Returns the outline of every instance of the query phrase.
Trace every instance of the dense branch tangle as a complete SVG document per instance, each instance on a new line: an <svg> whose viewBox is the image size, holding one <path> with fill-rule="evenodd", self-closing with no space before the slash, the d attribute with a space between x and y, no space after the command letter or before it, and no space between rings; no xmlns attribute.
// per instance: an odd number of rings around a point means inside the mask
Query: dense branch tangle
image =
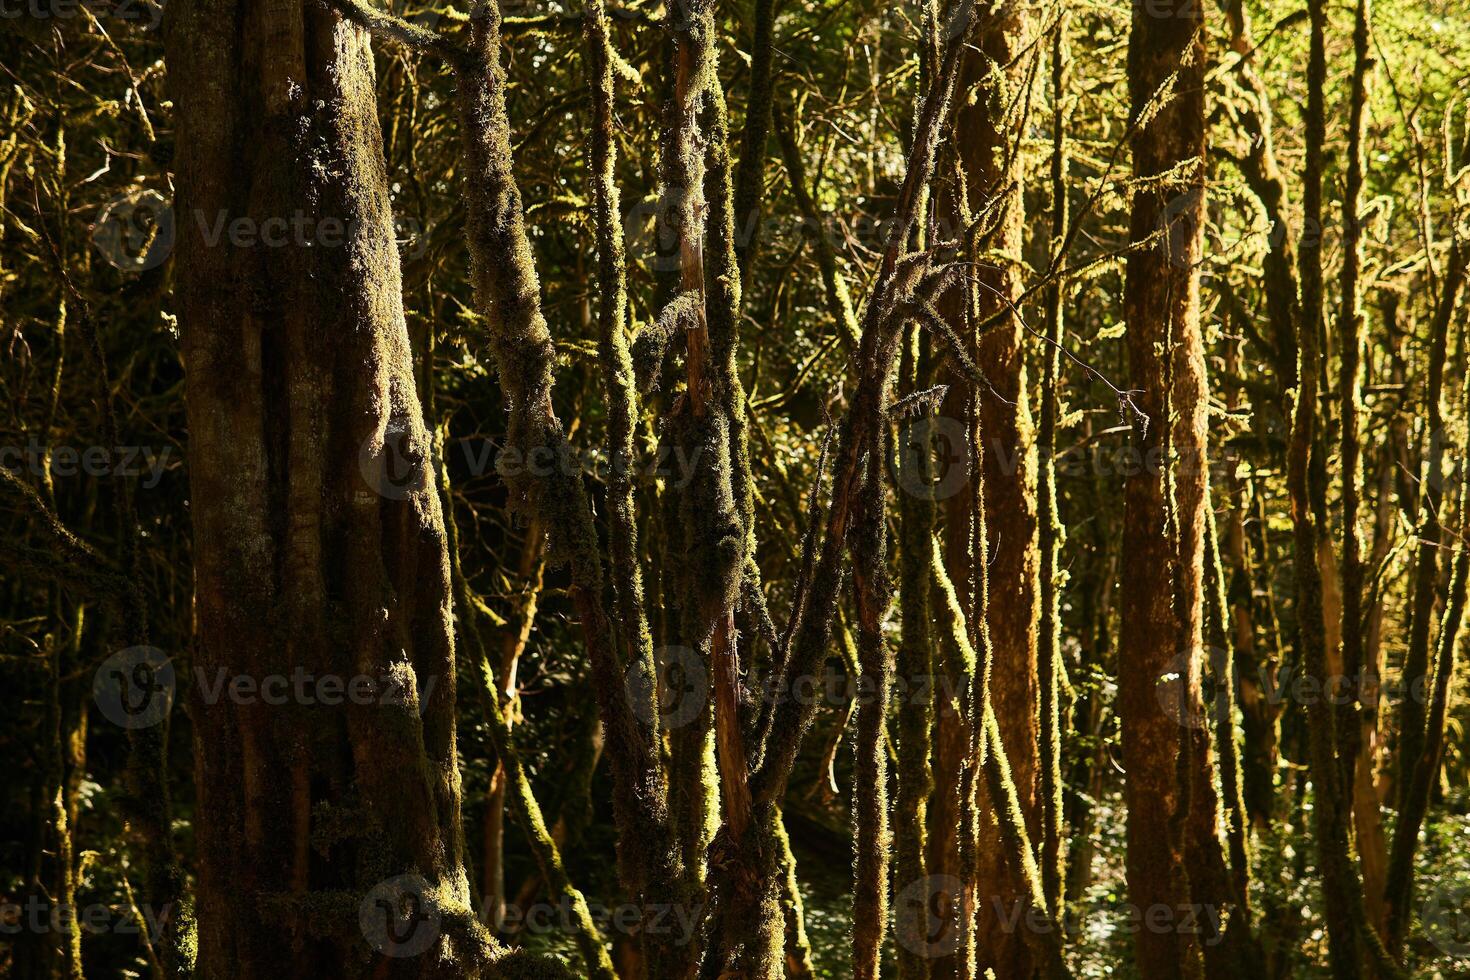
<svg viewBox="0 0 1470 980"><path fill-rule="evenodd" d="M130 906L199 898L198 973L273 976L295 965L368 974L507 976L559 970L485 935L542 894L565 909L579 974L601 977L806 977L822 967L873 980L893 953L902 980L1057 975L1098 950L1151 976L1288 976L1319 961L1340 976L1395 976L1436 956L1427 906L1448 872L1420 865L1454 815L1437 794L1464 775L1455 692L1470 571L1463 479L1444 448L1470 409L1462 379L1466 149L1459 112L1434 107L1458 41L1405 41L1402 0L1342 11L1314 3L1253 38L1242 5L1225 4L1230 52L1211 61L1212 10L1166 0L1119 12L1095 7L795 5L756 0L611 7L593 0L548 15L485 2L398 21L364 0L292 0L256 10L229 0L179 0L169 13L169 99L159 100L154 39L111 31L105 19L23 35L16 90L0 100L0 198L14 430L56 440L92 425L109 445L148 425L189 448L187 501L68 480L53 469L0 471L0 511L23 529L3 638L20 651L22 732L42 731L24 894L87 902L92 844L120 857ZM194 800L162 729L127 735L121 834L92 819L80 786L91 775L109 792L107 731L90 774L83 757L88 665L121 637L183 647L203 669L384 668L410 679L423 711L273 712L231 702L192 704ZM73 227L106 194L138 191L161 163L132 140L174 147L178 253L125 288ZM385 873L418 875L444 926L428 957L391 963L363 945L351 905ZM293 212L355 219L345 249L221 244L198 215L266 221ZM1201 929L1064 930L1121 876L1140 910L1210 908ZM17 943L18 976L91 969L75 931ZM1299 23L1309 27L1304 128L1271 123ZM185 913L136 960L157 976L187 964L196 937ZM845 939L803 928L802 896L839 878ZM1364 678L1342 708L1296 701L1296 666L1313 682ZM117 59L122 113L64 77ZM425 479L385 495L362 468L397 454ZM1278 881L1314 888L1321 865L1326 939ZM1428 693L1380 716L1370 691L1397 676ZM1078 473L1075 455L1123 448L1143 465ZM1127 855L1098 830L1119 787L1126 803ZM1342 185L1343 249L1317 235ZM835 705L808 694L835 667L850 688ZM639 913L604 930L593 910L613 897ZM150 322L158 301L179 319L181 350ZM480 700L435 697L468 668ZM421 222L403 255L392 246L395 215ZM1430 54L1404 86L1399 46ZM193 527L195 546L169 540L168 511ZM1440 167L1419 132L1443 124ZM1328 126L1339 78L1348 127ZM1398 811L1390 853L1379 798ZM595 860L617 843L616 882ZM656 247L638 257L651 204ZM483 820L484 862L466 829ZM390 43L373 56L358 25ZM189 405L174 395L181 352Z"/></svg>

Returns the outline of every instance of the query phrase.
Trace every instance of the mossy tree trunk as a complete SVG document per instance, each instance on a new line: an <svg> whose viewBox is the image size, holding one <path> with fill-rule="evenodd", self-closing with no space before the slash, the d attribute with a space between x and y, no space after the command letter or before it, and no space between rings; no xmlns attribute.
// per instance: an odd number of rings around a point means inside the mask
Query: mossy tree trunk
<svg viewBox="0 0 1470 980"><path fill-rule="evenodd" d="M225 0L186 0L168 8L167 55L177 118L177 296L186 378L198 631L194 677L184 679L195 738L199 860L198 977L520 975L474 919L464 859L455 737L455 663L445 525L410 353L367 35L324 7L299 1L263 6ZM313 677L306 695L269 699L231 694L235 679L265 695L277 677Z"/></svg>
<svg viewBox="0 0 1470 980"><path fill-rule="evenodd" d="M920 938L929 936L928 902L909 900L913 884L927 878L925 856L927 803L935 788L931 760L935 692L933 617L930 586L934 553L932 543L937 509L932 498L931 424L928 419L917 419L901 428L897 462L900 560L899 596L901 632L896 668L897 678L908 694L898 703L895 735L898 762L895 816L894 894L900 896L893 909L898 974L901 980L928 980L929 966ZM918 390L926 376L926 358L921 356L921 337L916 329L903 347L900 377L909 390Z"/></svg>
<svg viewBox="0 0 1470 980"><path fill-rule="evenodd" d="M1118 675L1127 811L1126 873L1130 900L1139 908L1167 908L1174 923L1194 904L1223 910L1228 932L1236 904L1216 827L1218 814L1211 748L1201 696L1207 495L1206 446L1207 394L1199 292L1205 177L1204 51L1202 9L1195 3L1134 8L1128 63L1134 178L1151 182L1134 193L1124 299L1131 399L1123 408L1131 423L1137 466L1126 476L1122 559L1127 571L1122 597ZM1230 975L1225 962L1233 946L1178 928L1139 930L1135 938L1136 961L1143 975L1160 978Z"/></svg>
<svg viewBox="0 0 1470 980"><path fill-rule="evenodd" d="M967 242L967 257L976 263L974 288L956 291L949 313L994 391L955 374L942 413L961 422L981 442L980 473L948 500L945 510L946 566L962 600L976 649L975 567L982 545L990 556L988 628L995 660L986 685L1010 759L1022 809L1034 840L1042 837L1036 785L1039 731L1037 659L1038 593L1037 469L1022 323L1018 315L1005 316L982 336L973 335L979 324L1012 308L1020 292L1020 261L1023 236L1022 165L1018 134L1029 103L1028 13L1016 4L980 10L972 43L962 64L953 119L959 186L939 206L948 237L962 237L969 219L984 214L987 233L983 247ZM1025 975L1030 969L1026 945L1008 918L1028 896L1017 880L1006 872L1005 844L998 830L997 808L982 780L975 788L974 875L959 869L961 840L934 841L932 873L959 874L973 891L978 972L991 967L1000 975ZM962 814L972 805L953 795L962 782L949 776L962 770L969 740L951 729L966 727L960 719L941 710L936 745L936 778L941 800L935 811L948 823L950 808ZM941 958L935 965L935 977L966 977L962 956ZM986 542L979 542L976 510L983 506Z"/></svg>
<svg viewBox="0 0 1470 980"><path fill-rule="evenodd" d="M1308 699L1305 708L1313 797L1312 822L1321 874L1330 967L1336 980L1360 977L1367 959L1375 953L1382 967L1393 970L1374 929L1367 921L1362 883L1352 858L1349 800L1340 758L1337 712L1327 695L1333 672L1330 657L1337 653L1328 635L1329 623L1341 624L1324 602L1324 564L1315 558L1324 551L1326 478L1318 406L1323 358L1321 343L1324 319L1322 236L1303 241L1299 259L1302 316L1298 326L1297 388L1288 453L1288 481L1295 550L1298 645L1304 672L1325 696ZM1303 181L1304 227L1322 228L1327 24L1326 6L1321 0L1310 0L1309 9L1311 37L1307 70L1306 153Z"/></svg>

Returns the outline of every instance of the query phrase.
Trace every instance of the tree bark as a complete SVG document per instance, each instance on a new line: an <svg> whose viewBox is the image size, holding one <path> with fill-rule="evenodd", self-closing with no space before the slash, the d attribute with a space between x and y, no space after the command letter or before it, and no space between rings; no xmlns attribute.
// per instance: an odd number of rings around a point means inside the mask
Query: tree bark
<svg viewBox="0 0 1470 980"><path fill-rule="evenodd" d="M1064 894L1065 856L1061 846L1063 805L1061 761L1062 620L1060 594L1064 579L1059 565L1066 532L1059 511L1056 465L1056 433L1061 405L1059 392L1062 337L1064 330L1064 293L1060 283L1049 286L1044 297L1045 322L1039 436L1038 549L1040 565L1038 582L1041 598L1037 661L1040 731L1040 863L1044 891L1049 907L1060 910ZM1053 109L1051 179L1052 249L1060 248L1066 232L1069 210L1067 195L1068 160L1066 147L1069 13L1064 7L1055 25L1051 61Z"/></svg>
<svg viewBox="0 0 1470 980"><path fill-rule="evenodd" d="M188 704L194 725L199 855L198 977L515 975L522 958L497 948L474 917L464 859L455 737L455 663L445 523L413 373L374 91L373 61L365 33L323 7L298 2L248 7L231 0L187 0L170 8L166 50L177 115L178 306L186 379L199 636ZM265 694L275 676L317 678L319 701L273 704L211 687L241 677Z"/></svg>
<svg viewBox="0 0 1470 980"><path fill-rule="evenodd" d="M984 507L990 609L986 618L994 660L986 685L1009 758L1021 808L1033 840L1042 838L1036 786L1039 735L1037 658L1038 602L1037 464L1022 325L1012 306L1020 298L1020 265L1024 220L1018 131L1030 96L1023 53L1029 18L1022 6L1008 5L981 12L961 69L953 118L960 186L939 200L940 216L952 238L967 234L966 224L984 208L993 214L986 254L967 242L967 257L976 262L974 289L959 290L946 311L995 390L987 391L955 372L941 413L980 433L982 473L971 478L945 505L946 568L960 595L972 635L978 624L974 580L978 550L976 509ZM1027 946L1007 917L1030 898L1006 871L1006 848L997 824L1004 801L992 800L983 780L976 788L975 868L973 877L977 976L992 967L998 975L1023 976L1031 969ZM963 813L969 805L958 796L968 738L952 728L966 726L956 713L940 711L936 745L937 814ZM959 840L933 841L930 873L971 877L960 867ZM933 974L937 979L965 977L967 969L956 955L935 961ZM982 336L973 334L979 323L998 313L1004 318Z"/></svg>
<svg viewBox="0 0 1470 980"><path fill-rule="evenodd" d="M1126 478L1123 550L1128 586L1122 593L1118 675L1127 809L1126 872L1130 901L1139 908L1164 907L1177 917L1193 902L1226 911L1234 904L1216 830L1217 808L1208 735L1202 712L1199 653L1203 645L1207 389L1198 307L1206 141L1203 93L1205 62L1201 8L1184 1L1134 10L1128 62L1134 177L1152 182L1134 193L1129 241L1157 240L1128 256L1124 301L1132 403L1123 407L1131 422L1138 464ZM1139 971L1152 979L1224 975L1224 943L1203 944L1202 938L1177 929L1139 929L1134 942Z"/></svg>

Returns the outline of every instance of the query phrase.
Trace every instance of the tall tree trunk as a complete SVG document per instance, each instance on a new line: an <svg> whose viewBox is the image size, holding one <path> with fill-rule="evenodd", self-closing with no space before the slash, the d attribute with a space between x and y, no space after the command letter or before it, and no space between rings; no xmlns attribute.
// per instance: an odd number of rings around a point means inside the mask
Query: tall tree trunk
<svg viewBox="0 0 1470 980"><path fill-rule="evenodd" d="M1317 467L1317 402L1322 310L1322 269L1319 235L1303 243L1301 267L1303 317L1298 331L1299 355L1297 401L1289 451L1289 486L1294 531L1299 648L1305 673L1322 682L1329 676L1322 570L1316 559L1322 533L1314 500L1319 495L1312 485ZM1314 800L1314 832L1320 861L1333 976L1343 980L1360 975L1359 935L1352 913L1349 878L1355 873L1348 860L1348 816L1342 805L1331 707L1318 697L1307 704ZM1322 146L1325 132L1324 107L1326 14L1321 0L1310 4L1312 32L1308 70L1307 157L1304 184L1305 226L1321 228Z"/></svg>
<svg viewBox="0 0 1470 980"><path fill-rule="evenodd" d="M1271 826L1275 807L1275 775L1279 737L1279 710L1272 695L1277 685L1278 658L1260 642L1257 632L1256 570L1246 530L1252 490L1249 477L1242 475L1237 467L1229 467L1226 474L1228 505L1223 545L1228 571L1226 632L1233 649L1242 729L1241 789L1243 803L1252 829L1263 832ZM1239 345L1231 344L1226 353L1226 374L1234 375L1240 367ZM1241 407L1237 391L1233 386L1226 393L1226 409L1233 414Z"/></svg>
<svg viewBox="0 0 1470 980"><path fill-rule="evenodd" d="M893 684L894 658L882 632L890 604L890 583L887 571L887 522L884 510L884 479L887 460L887 428L882 427L869 454L860 505L852 530L853 583L859 622L858 656L861 682L855 743L854 808L853 976L861 980L878 980L881 950L887 924L890 852L892 845L888 815L888 750L886 724Z"/></svg>
<svg viewBox="0 0 1470 980"><path fill-rule="evenodd" d="M1346 185L1342 205L1343 237L1343 263L1340 275L1341 304L1337 320L1339 359L1338 393L1340 420L1339 444L1342 520L1340 675L1345 681L1337 721L1343 784L1348 801L1352 801L1356 833L1361 837L1365 829L1361 824L1376 825L1376 816L1362 812L1369 802L1354 792L1363 735L1360 725L1363 672L1365 668L1365 593L1367 569L1364 559L1360 519L1362 504L1362 422L1363 350L1366 338L1366 321L1359 289L1363 259L1360 210L1365 178L1364 146L1369 74L1373 68L1369 46L1370 0L1357 0L1354 35L1355 63L1350 87Z"/></svg>
<svg viewBox="0 0 1470 980"><path fill-rule="evenodd" d="M1298 387L1288 455L1288 485L1294 534L1298 645L1304 673L1324 695L1306 701L1307 735L1313 790L1313 828L1321 871L1331 970L1338 980L1361 977L1364 961L1371 956L1378 968L1391 973L1394 968L1366 917L1362 886L1350 852L1350 813L1338 750L1337 713L1326 694L1333 675L1327 626L1340 619L1329 615L1324 599L1324 565L1315 558L1323 550L1326 486L1324 451L1318 425L1318 399L1322 366L1323 286L1321 235L1304 240L1300 256L1302 316L1298 332ZM1323 145L1325 140L1326 14L1323 0L1311 0L1308 7L1311 21L1303 203L1305 227L1322 228Z"/></svg>
<svg viewBox="0 0 1470 980"><path fill-rule="evenodd" d="M747 276L750 264L759 247L763 213L765 167L768 139L772 121L773 71L773 37L776 15L775 0L754 0L750 59L751 76L741 139L741 150L736 172L733 203L737 254L743 282Z"/></svg>
<svg viewBox="0 0 1470 980"><path fill-rule="evenodd" d="M1380 769L1383 732L1380 727L1382 708L1381 681L1384 664L1383 634L1386 615L1383 582L1374 583L1364 626L1365 637L1360 694L1360 743L1353 785L1354 818L1368 919L1383 936L1388 927L1385 899L1388 855L1382 808L1387 786ZM1400 461L1408 446L1408 420L1402 393L1389 411L1388 431L1377 453L1377 481L1373 545L1367 566L1371 569L1381 568L1395 545L1400 511L1412 513L1413 502L1399 496ZM1400 347L1402 331L1398 323L1398 295L1386 291L1380 298L1380 318L1387 336L1388 382L1401 393L1405 390L1405 366Z"/></svg>
<svg viewBox="0 0 1470 980"><path fill-rule="evenodd" d="M1093 880L1093 857L1097 850L1096 834L1097 814L1093 802L1103 790L1107 773L1108 742L1104 735L1106 714L1104 693L1090 686L1081 691L1072 712L1071 730L1087 740L1088 751L1080 754L1071 767L1068 782L1077 790L1066 798L1065 826L1070 829L1070 842L1066 858L1065 909L1082 900ZM1079 651L1079 664L1096 664L1099 671L1110 671L1115 661L1113 647L1114 638L1113 597L1118 559L1115 553L1109 555L1104 531L1094 522L1090 528L1090 553L1099 556L1088 576L1092 579L1080 593L1081 622L1091 624Z"/></svg>
<svg viewBox="0 0 1470 980"><path fill-rule="evenodd" d="M544 535L538 523L532 519L526 531L517 570L517 581L524 583L507 623L499 637L499 661L494 666L495 676L493 686L496 696L486 703L486 710L499 710L505 704L507 725L514 726L514 713L508 710L515 700L519 662L529 640L534 624L544 578ZM498 755L488 783L483 831L484 856L481 877L482 921L493 930L499 929L505 909L504 851L507 774L504 762ZM446 502L446 512L452 521L452 506ZM464 615L474 615L466 608Z"/></svg>
<svg viewBox="0 0 1470 980"><path fill-rule="evenodd" d="M1065 868L1062 847L1062 811L1060 696L1063 666L1061 656L1061 552L1066 533L1058 509L1057 475L1055 461L1058 417L1060 410L1059 379L1064 321L1064 292L1059 282L1047 288L1044 300L1045 319L1039 438L1038 551L1040 560L1038 581L1041 599L1037 662L1039 690L1040 746L1040 866L1049 907L1060 910L1064 892ZM1068 223L1066 124L1069 13L1064 7L1054 28L1051 58L1053 112L1051 177L1052 249L1060 248Z"/></svg>
<svg viewBox="0 0 1470 980"><path fill-rule="evenodd" d="M917 216L921 188L928 185L972 8L962 3L950 17L946 48L927 90L892 221L887 225L882 262L863 316L857 364L858 380L838 438L831 499L815 549L808 587L790 633L789 647L773 681L774 706L762 722L752 757L761 759L752 777L752 822L742 839L722 831L719 889L725 900L720 955L706 960L708 977L732 973L754 980L775 980L782 967L782 938L772 930L779 917L779 850L774 841L778 808L814 707L810 699L788 699L796 679L814 675L824 660L839 599L849 531L859 512L864 478L882 466L866 466L866 457L883 445L876 430L887 423L884 414L898 342L893 304L907 300L898 283L897 268Z"/></svg>
<svg viewBox="0 0 1470 980"><path fill-rule="evenodd" d="M85 606L78 605L73 616L64 614L60 595L56 596L58 619L70 619L67 635L46 634L37 653L42 676L43 715L37 733L39 742L29 816L25 877L13 909L41 908L49 911L51 928L13 928L8 968L16 980L82 980L81 926L76 903L78 864L75 847L76 795L83 774L78 768L84 757L86 706L77 697L79 690L78 676L86 676L78 660Z"/></svg>
<svg viewBox="0 0 1470 980"><path fill-rule="evenodd" d="M1273 111L1269 90L1254 65L1252 56L1257 49L1242 0L1225 0L1232 52L1237 56L1236 70L1249 97L1227 104L1240 114L1241 128L1249 141L1249 151L1236 161L1251 190L1261 202L1272 230L1262 272L1267 317L1271 328L1268 351L1280 399L1274 408L1283 420L1289 411L1286 395L1295 378L1297 347L1297 322L1301 314L1299 285L1297 277L1297 233L1292 217L1288 185L1275 157Z"/></svg>
<svg viewBox="0 0 1470 980"><path fill-rule="evenodd" d="M1161 907L1177 911L1194 903L1228 911L1233 894L1216 832L1218 814L1208 734L1202 715L1199 650L1203 647L1207 394L1198 298L1205 155L1203 26L1199 5L1184 2L1134 10L1128 62L1134 177L1156 182L1134 193L1129 240L1155 242L1128 255L1124 301L1132 401L1128 406L1140 466L1126 478L1123 549L1129 587L1123 592L1118 674L1127 806L1127 878L1130 900L1139 908ZM1143 930L1135 938L1136 959L1143 976L1165 978L1224 975L1222 955L1231 944L1205 942L1184 930Z"/></svg>
<svg viewBox="0 0 1470 980"><path fill-rule="evenodd" d="M899 598L902 629L896 675L905 694L898 703L896 733L898 762L895 822L899 830L895 847L894 874L896 901L893 912L899 980L928 980L928 959L922 954L931 911L926 900L910 901L914 883L926 880L925 827L929 799L935 788L931 760L935 689L930 580L934 551L931 543L937 511L932 498L931 419L919 418L901 429L898 450L900 565ZM918 390L924 379L927 359L920 355L922 337L916 328L902 351L901 379L910 390Z"/></svg>
<svg viewBox="0 0 1470 980"><path fill-rule="evenodd" d="M1440 581L1440 553L1443 544L1440 511L1446 478L1444 466L1448 438L1443 413L1444 374L1450 346L1450 327L1470 263L1470 249L1454 244L1450 254L1429 328L1424 417L1424 438L1421 447L1423 467L1418 486L1415 540L1417 544L1412 580L1408 636L1401 677L1402 688L1408 692L1424 684L1428 676L1432 627ZM1395 778L1395 798L1400 811L1405 807L1413 768L1423 749L1426 706L1421 698L1402 697L1398 714Z"/></svg>
<svg viewBox="0 0 1470 980"><path fill-rule="evenodd" d="M990 563L988 627L995 658L987 687L1012 768L1021 808L1033 839L1042 839L1036 789L1039 733L1037 658L1038 598L1037 462L1022 327L1014 312L980 337L972 333L981 321L1010 309L1021 293L1019 272L1024 223L1019 129L1030 97L1027 64L1020 60L1030 17L1020 5L1004 5L981 12L962 66L954 113L959 185L939 209L953 236L962 236L971 217L986 212L987 250L1005 257L997 261L983 257L967 242L968 257L977 263L974 289L956 291L964 307L950 311L965 343L995 389L992 393L955 374L942 414L979 433L983 471L947 501L945 509L946 567L961 597L972 635L978 624L974 580L978 542L976 509L984 505ZM975 891L977 971L994 968L998 975L1023 976L1031 970L1027 946L1008 918L1029 898L1019 882L1005 872L1005 845L997 828L1002 801L992 800L983 781L977 787L975 876L966 885ZM960 771L967 739L949 731L959 720L940 715L936 780L941 794L952 796L962 784L950 775ZM954 848L939 846L931 873L961 874ZM935 963L935 978L965 977L959 956ZM963 811L967 805L955 798L947 804Z"/></svg>
<svg viewBox="0 0 1470 980"><path fill-rule="evenodd" d="M518 186L513 176L505 72L500 60L501 20L498 5L479 6L471 20L469 53L447 52L458 70L459 115L464 137L463 162L470 249L477 304L488 325L487 340L511 409L506 446L525 461L544 456L563 464L569 451L566 432L551 401L554 346L541 303L540 287ZM613 810L618 829L619 876L647 920L685 898L683 871L671 829L668 785L659 750L654 685L629 684L626 669L653 679L655 672L650 650L630 649L626 667L617 650L619 632L606 611L603 562L587 490L576 467L558 465L540 479L524 468L509 478L513 506L538 518L547 531L549 559L567 565L571 597L580 619L613 777ZM690 954L669 931L649 928L639 931L651 975L678 975ZM629 581L618 579L613 594L632 597ZM372 12L354 5L354 16L374 20Z"/></svg>
<svg viewBox="0 0 1470 980"><path fill-rule="evenodd" d="M464 860L455 736L455 668L446 531L410 356L367 36L325 8L297 2L247 7L230 0L187 0L169 8L168 71L177 110L178 305L186 372L199 634L189 698L195 737L199 854L199 977L514 975L522 955L506 956L475 921ZM296 704L269 704L273 679L305 676L318 685ZM231 693L237 678L261 691L260 699ZM250 229L223 241L211 237L221 227Z"/></svg>
<svg viewBox="0 0 1470 980"><path fill-rule="evenodd" d="M1398 787L1399 814L1390 849L1385 888L1388 950L1396 955L1408 935L1418 834L1425 817L1441 762L1447 708L1470 582L1470 552L1463 537L1470 524L1464 517L1470 497L1470 473L1462 459L1460 490L1461 525L1452 557L1433 665L1426 660L1422 667L1406 658L1401 684L1406 694L1400 716L1402 725L1415 725L1414 729L1401 728ZM1457 242L1452 252L1430 336L1447 346L1447 332L1465 275L1464 256ZM1443 439L1432 433L1426 448L1431 478L1439 467ZM1437 535L1443 533L1429 495L1438 491L1425 487L1423 527L1434 527ZM1470 383L1464 386L1464 416L1470 419ZM1424 564L1419 565L1416 589L1425 581ZM1434 609L1433 594L1425 603L1424 616ZM1414 616L1420 616L1416 591ZM1431 357L1437 360L1443 357L1432 348ZM1418 704L1412 712L1407 708L1410 701ZM1426 561L1421 545L1420 562ZM1413 750L1413 757L1401 754Z"/></svg>

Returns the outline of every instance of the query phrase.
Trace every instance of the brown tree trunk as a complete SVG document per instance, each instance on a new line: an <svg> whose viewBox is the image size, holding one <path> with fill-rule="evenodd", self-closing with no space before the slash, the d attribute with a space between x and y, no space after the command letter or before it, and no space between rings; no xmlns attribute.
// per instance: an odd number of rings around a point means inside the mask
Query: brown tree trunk
<svg viewBox="0 0 1470 980"><path fill-rule="evenodd" d="M1132 202L1130 241L1154 243L1129 254L1124 298L1132 405L1128 407L1138 464L1126 478L1123 559L1128 586L1122 593L1118 675L1127 807L1127 879L1130 902L1141 910L1167 908L1171 928L1140 928L1134 940L1140 974L1154 979L1222 974L1223 945L1181 927L1190 903L1229 911L1231 888L1216 831L1217 803L1200 687L1203 611L1207 399L1204 352L1199 320L1199 270L1204 197L1204 56L1201 7L1184 2L1134 9L1127 71L1135 127L1132 137L1135 178L1148 179L1179 167L1176 177L1138 190Z"/></svg>
<svg viewBox="0 0 1470 980"><path fill-rule="evenodd" d="M1310 677L1323 696L1307 699L1305 710L1313 794L1312 824L1321 875L1330 967L1336 980L1361 977L1365 957L1376 948L1378 959L1388 961L1381 944L1365 918L1362 883L1351 857L1349 800L1338 753L1335 710L1328 695L1335 649L1329 637L1340 614L1325 601L1326 586L1334 580L1318 557L1330 553L1330 543L1324 527L1326 507L1325 449L1319 427L1317 402L1321 384L1323 308L1322 236L1314 235L1301 249L1302 317L1298 327L1298 386L1288 454L1288 484L1294 535L1298 641L1304 677ZM1304 227L1321 228L1323 163L1325 138L1326 12L1323 0L1310 0L1311 40L1307 72L1306 155L1303 182Z"/></svg>
<svg viewBox="0 0 1470 980"><path fill-rule="evenodd" d="M186 372L198 632L194 676L184 679L195 738L199 860L198 977L497 975L503 955L474 919L463 855L455 733L455 671L446 532L410 355L367 35L322 7L303 4L242 5L232 0L186 0L169 8L168 64L177 113L177 297Z"/></svg>
<svg viewBox="0 0 1470 980"><path fill-rule="evenodd" d="M1241 787L1244 806L1252 828L1265 831L1273 819L1275 792L1275 773L1279 735L1279 711L1273 696L1277 682L1278 659L1258 642L1256 615L1256 573L1246 532L1252 488L1248 477L1241 475L1236 467L1227 467L1226 482L1229 503L1223 537L1223 557L1229 566L1228 591L1230 621L1226 627L1233 646L1242 725ZM1236 374L1240 364L1239 347L1232 343L1226 353L1226 374ZM1232 414L1242 407L1234 387L1227 392L1226 407Z"/></svg>
<svg viewBox="0 0 1470 980"><path fill-rule="evenodd" d="M513 705L516 695L518 666L534 624L544 577L543 532L534 518L527 528L519 562L517 581L524 583L524 589L499 639L500 662L495 666L497 699L486 702L485 710L495 710L498 704ZM488 785L483 830L484 857L481 878L481 919L491 930L499 930L504 913L506 898L504 868L505 810L507 778L504 760L497 758ZM506 717L507 725L514 727L515 718L512 713Z"/></svg>
<svg viewBox="0 0 1470 980"><path fill-rule="evenodd" d="M978 626L973 570L979 549L977 508L984 506L989 602L986 620L994 659L988 679L988 692L1011 766L1022 810L1033 839L1041 838L1036 786L1039 730L1037 661L1038 593L1037 470L1022 328L1018 316L1009 315L979 338L972 334L978 323L1007 310L1020 294L1019 266L1024 220L1018 131L1025 107L1026 65L1016 63L1026 39L1027 14L1020 6L1008 5L981 13L960 71L953 123L962 185L940 199L940 214L948 237L959 237L973 216L988 212L983 228L998 227L985 246L1015 261L997 263L974 254L976 289L958 291L947 313L994 388L993 393L955 375L942 411L981 439L981 480L969 480L945 505L945 562L973 635ZM998 831L997 808L982 780L976 788L974 878L976 974L992 967L1000 976L1026 976L1031 968L1026 943L1013 924L1015 911L1029 899L1026 889L1006 870L1005 845ZM942 709L937 716L935 777L938 794L929 873L969 876L960 866L958 840L942 840L937 832L969 807L959 796L964 755L971 740L957 714ZM966 976L962 953L934 963L935 979Z"/></svg>

